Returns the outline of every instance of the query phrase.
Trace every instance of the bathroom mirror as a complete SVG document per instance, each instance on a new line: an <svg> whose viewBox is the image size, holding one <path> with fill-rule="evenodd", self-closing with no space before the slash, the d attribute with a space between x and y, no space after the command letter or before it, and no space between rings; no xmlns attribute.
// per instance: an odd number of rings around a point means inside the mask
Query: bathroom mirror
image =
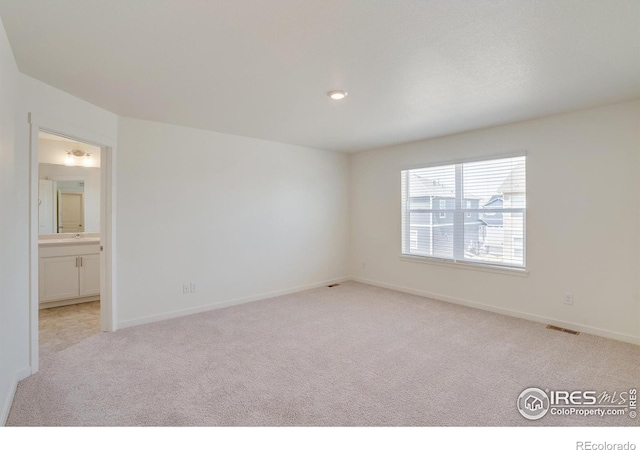
<svg viewBox="0 0 640 450"><path fill-rule="evenodd" d="M100 168L72 167L54 164L39 163L39 234L71 233L86 232L99 232L100 182Z"/></svg>
<svg viewBox="0 0 640 450"><path fill-rule="evenodd" d="M76 233L100 233L100 157L101 149L95 146L40 131L38 143L39 213L39 234Z"/></svg>

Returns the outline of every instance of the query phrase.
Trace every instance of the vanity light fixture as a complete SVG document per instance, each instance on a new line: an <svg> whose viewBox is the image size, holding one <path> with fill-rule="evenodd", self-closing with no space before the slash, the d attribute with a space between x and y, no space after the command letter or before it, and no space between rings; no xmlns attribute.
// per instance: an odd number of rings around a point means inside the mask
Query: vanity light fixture
<svg viewBox="0 0 640 450"><path fill-rule="evenodd" d="M327 93L327 94L331 99L336 100L341 100L345 98L348 94L346 91L340 90L332 90Z"/></svg>
<svg viewBox="0 0 640 450"><path fill-rule="evenodd" d="M68 166L73 166L77 165L76 162L80 162L75 158L82 158L82 165L87 166L91 166L92 162L91 155L80 149L77 149L67 153L65 159L64 164Z"/></svg>

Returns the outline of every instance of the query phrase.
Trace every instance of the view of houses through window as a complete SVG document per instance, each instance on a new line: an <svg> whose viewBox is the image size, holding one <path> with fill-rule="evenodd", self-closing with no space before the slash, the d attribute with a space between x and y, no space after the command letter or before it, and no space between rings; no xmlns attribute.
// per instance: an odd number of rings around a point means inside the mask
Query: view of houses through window
<svg viewBox="0 0 640 450"><path fill-rule="evenodd" d="M402 220L403 230L402 248L403 254L523 268L525 263L526 157L516 157L406 170L402 171Z"/></svg>

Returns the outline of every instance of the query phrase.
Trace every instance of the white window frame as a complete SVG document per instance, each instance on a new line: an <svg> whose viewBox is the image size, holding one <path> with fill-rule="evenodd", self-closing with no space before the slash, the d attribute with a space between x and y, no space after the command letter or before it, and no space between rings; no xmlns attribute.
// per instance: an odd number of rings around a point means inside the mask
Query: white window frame
<svg viewBox="0 0 640 450"><path fill-rule="evenodd" d="M464 215L465 211L462 207L462 168L465 163L499 160L499 159L525 157L525 187L527 178L526 165L526 154L521 154L497 155L492 157L479 159L472 159L436 164L417 165L401 169L402 205L403 212L401 220L403 233L400 258L408 261L429 262L454 267L461 267L484 271L504 271L518 275L527 276L526 261L527 236L526 229L526 198L527 194L525 189L525 206L516 208L503 208L499 211L506 213L521 213L523 222L522 249L522 265L499 262L465 259L462 251L462 257L456 257L456 254L460 254L460 250L454 250L454 259L417 255L404 252L408 245L405 241L405 232L409 233L409 225L405 223L404 217L409 211L408 206L409 202L405 199L407 179L406 173L411 170L456 165L456 189L455 208L451 211L454 215L454 230L461 222L464 229ZM454 242L459 242L459 248L464 248L464 238L454 238ZM483 212L479 207L466 212L468 218L472 212ZM429 211L434 214L440 210L433 210ZM441 212L439 217L443 217Z"/></svg>

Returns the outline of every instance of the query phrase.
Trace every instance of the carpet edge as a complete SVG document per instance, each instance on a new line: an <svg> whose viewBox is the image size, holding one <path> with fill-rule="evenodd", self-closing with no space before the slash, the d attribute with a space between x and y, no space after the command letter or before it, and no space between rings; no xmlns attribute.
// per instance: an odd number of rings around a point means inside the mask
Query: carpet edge
<svg viewBox="0 0 640 450"><path fill-rule="evenodd" d="M508 316L527 320L545 325L549 324L582 332L588 334L615 340L640 346L640 337L617 332L572 322L559 320L553 318L525 312L489 305L482 303L464 299L419 290L359 277L352 277L351 280L369 285L420 296L423 297L469 307Z"/></svg>
<svg viewBox="0 0 640 450"><path fill-rule="evenodd" d="M294 293L325 286L328 284L339 283L351 280L353 278L345 276L301 286L249 296L201 306L193 308L189 308L146 316L136 319L130 319L118 323L118 329L122 329L145 324L176 318L199 313L257 301Z"/></svg>

